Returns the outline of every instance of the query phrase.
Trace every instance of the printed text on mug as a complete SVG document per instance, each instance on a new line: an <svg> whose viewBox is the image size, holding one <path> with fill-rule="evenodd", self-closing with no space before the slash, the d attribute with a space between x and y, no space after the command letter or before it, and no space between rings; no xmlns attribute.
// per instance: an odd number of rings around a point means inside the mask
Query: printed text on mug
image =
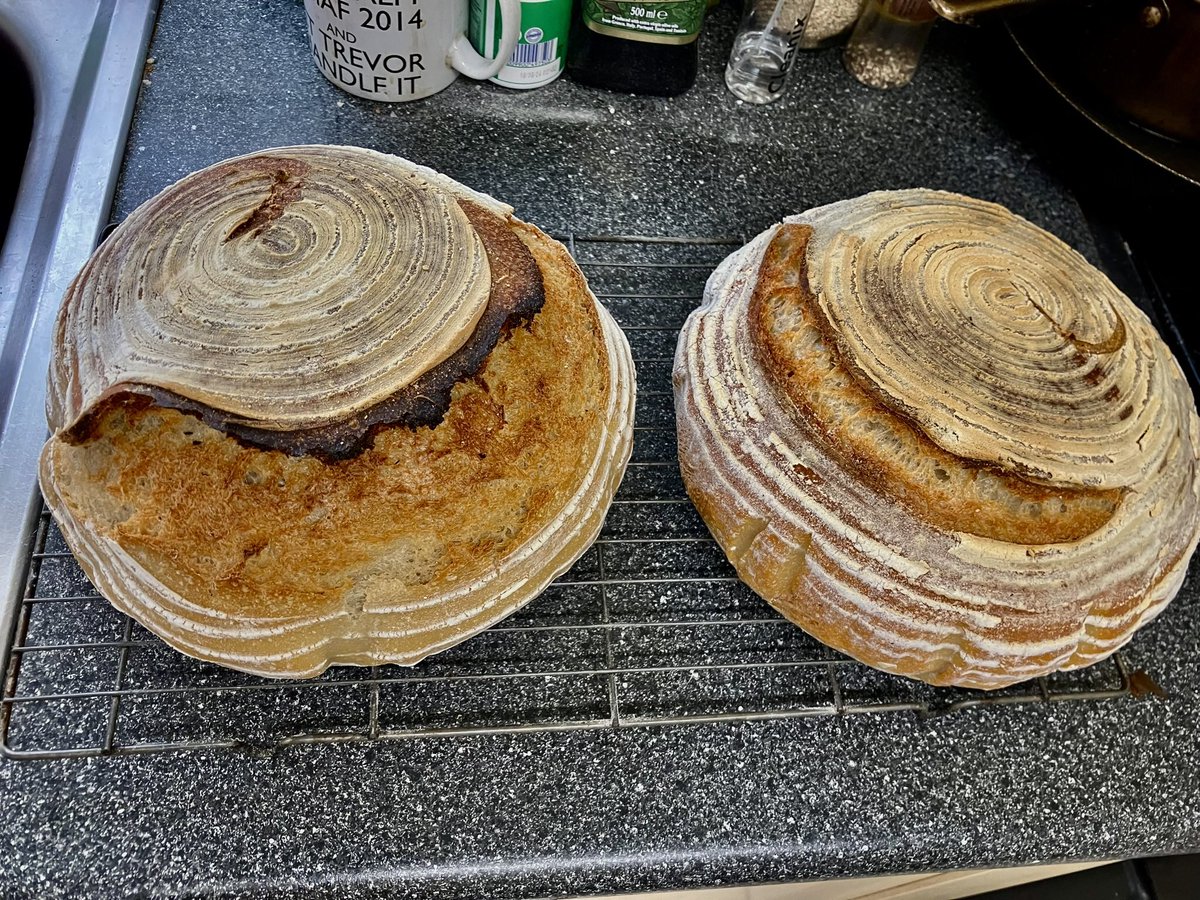
<svg viewBox="0 0 1200 900"><path fill-rule="evenodd" d="M314 37L312 52L315 62L330 79L366 94L385 95L394 91L400 97L418 92L418 84L425 70L422 52L392 53L365 50L355 46L358 42L357 29L381 33L403 33L421 29L426 22L419 0L317 0L317 8L347 25L343 28L331 21L321 28L309 17L310 34Z"/></svg>

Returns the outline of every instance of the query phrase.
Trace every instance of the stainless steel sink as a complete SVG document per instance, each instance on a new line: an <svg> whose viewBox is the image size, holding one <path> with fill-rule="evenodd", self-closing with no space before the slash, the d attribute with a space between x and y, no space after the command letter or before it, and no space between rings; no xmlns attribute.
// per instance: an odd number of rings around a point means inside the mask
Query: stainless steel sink
<svg viewBox="0 0 1200 900"><path fill-rule="evenodd" d="M5 173L13 180L15 195L0 259L0 635L8 634L25 566L25 547L38 502L35 479L37 455L46 434L44 414L45 381L54 316L66 286L92 251L106 222L158 0L0 0L0 49L13 51L16 86L6 80L6 92L19 91L21 83L31 88L33 104L32 136L22 170Z"/></svg>
<svg viewBox="0 0 1200 900"><path fill-rule="evenodd" d="M0 247L2 247L12 215L24 165L33 132L34 102L31 72L22 54L6 35L0 30L0 84L4 84L9 95L7 116L8 136L5 140L5 166L0 166Z"/></svg>

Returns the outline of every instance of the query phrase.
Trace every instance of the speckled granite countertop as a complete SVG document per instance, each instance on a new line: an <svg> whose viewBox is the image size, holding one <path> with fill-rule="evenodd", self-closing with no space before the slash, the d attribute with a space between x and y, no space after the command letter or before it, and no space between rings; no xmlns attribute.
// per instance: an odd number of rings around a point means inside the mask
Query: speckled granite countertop
<svg viewBox="0 0 1200 900"><path fill-rule="evenodd" d="M1166 689L1170 698L979 709L927 721L908 715L830 717L747 723L468 737L389 743L307 745L254 756L219 750L104 759L0 762L0 894L6 897L154 895L356 897L535 897L1139 855L1200 849L1200 604L1194 574L1172 607L1128 647L1128 659ZM562 80L536 93L520 94L461 81L430 101L392 107L356 100L325 82L306 56L301 3L292 0L164 1L117 201L116 219L174 179L218 159L267 146L311 142L359 144L407 156L512 203L520 215L556 232L750 236L788 213L874 189L919 185L958 190L1004 203L1094 256L1097 251L1079 207L1010 128L976 66L991 46L979 34L942 29L911 88L890 95L861 88L843 72L835 51L804 55L788 98L771 109L741 107L721 86L720 69L731 39L731 13L722 8L703 44L702 78L690 94L668 102L589 91Z"/></svg>

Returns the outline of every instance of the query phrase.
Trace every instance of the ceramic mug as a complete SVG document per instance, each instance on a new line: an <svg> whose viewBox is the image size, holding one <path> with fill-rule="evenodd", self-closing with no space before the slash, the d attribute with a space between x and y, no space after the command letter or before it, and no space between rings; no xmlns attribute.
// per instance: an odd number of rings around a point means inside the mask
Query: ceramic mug
<svg viewBox="0 0 1200 900"><path fill-rule="evenodd" d="M494 59L485 59L473 49L466 34L468 23L468 0L305 0L308 31L314 62L327 79L352 94L369 99L392 102L420 99L442 90L462 74L477 80L494 76L510 58L520 36L520 0L499 0L503 21L500 47Z"/></svg>

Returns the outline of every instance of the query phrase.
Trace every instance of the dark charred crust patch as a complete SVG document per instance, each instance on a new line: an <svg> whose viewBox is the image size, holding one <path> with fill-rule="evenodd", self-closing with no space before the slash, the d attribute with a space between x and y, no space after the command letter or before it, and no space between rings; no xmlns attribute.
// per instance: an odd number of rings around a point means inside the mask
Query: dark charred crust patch
<svg viewBox="0 0 1200 900"><path fill-rule="evenodd" d="M493 277L486 307L470 337L456 352L405 388L347 421L310 429L275 431L229 421L224 413L165 389L146 385L132 385L111 402L154 404L187 413L247 446L283 452L293 456L311 455L328 463L353 458L373 445L375 435L384 427L436 427L448 412L453 386L480 373L491 351L516 328L528 325L545 303L544 282L536 260L504 219L471 202L459 200L460 205L482 241ZM70 443L82 443L90 437L103 411L109 407L105 402L83 417L65 437Z"/></svg>
<svg viewBox="0 0 1200 900"><path fill-rule="evenodd" d="M146 409L154 405L153 399L143 393L131 391L124 391L113 395L96 404L90 412L79 419L74 426L63 433L61 438L69 445L81 445L98 436L98 428L108 411L116 407L123 408L131 412L135 412Z"/></svg>

